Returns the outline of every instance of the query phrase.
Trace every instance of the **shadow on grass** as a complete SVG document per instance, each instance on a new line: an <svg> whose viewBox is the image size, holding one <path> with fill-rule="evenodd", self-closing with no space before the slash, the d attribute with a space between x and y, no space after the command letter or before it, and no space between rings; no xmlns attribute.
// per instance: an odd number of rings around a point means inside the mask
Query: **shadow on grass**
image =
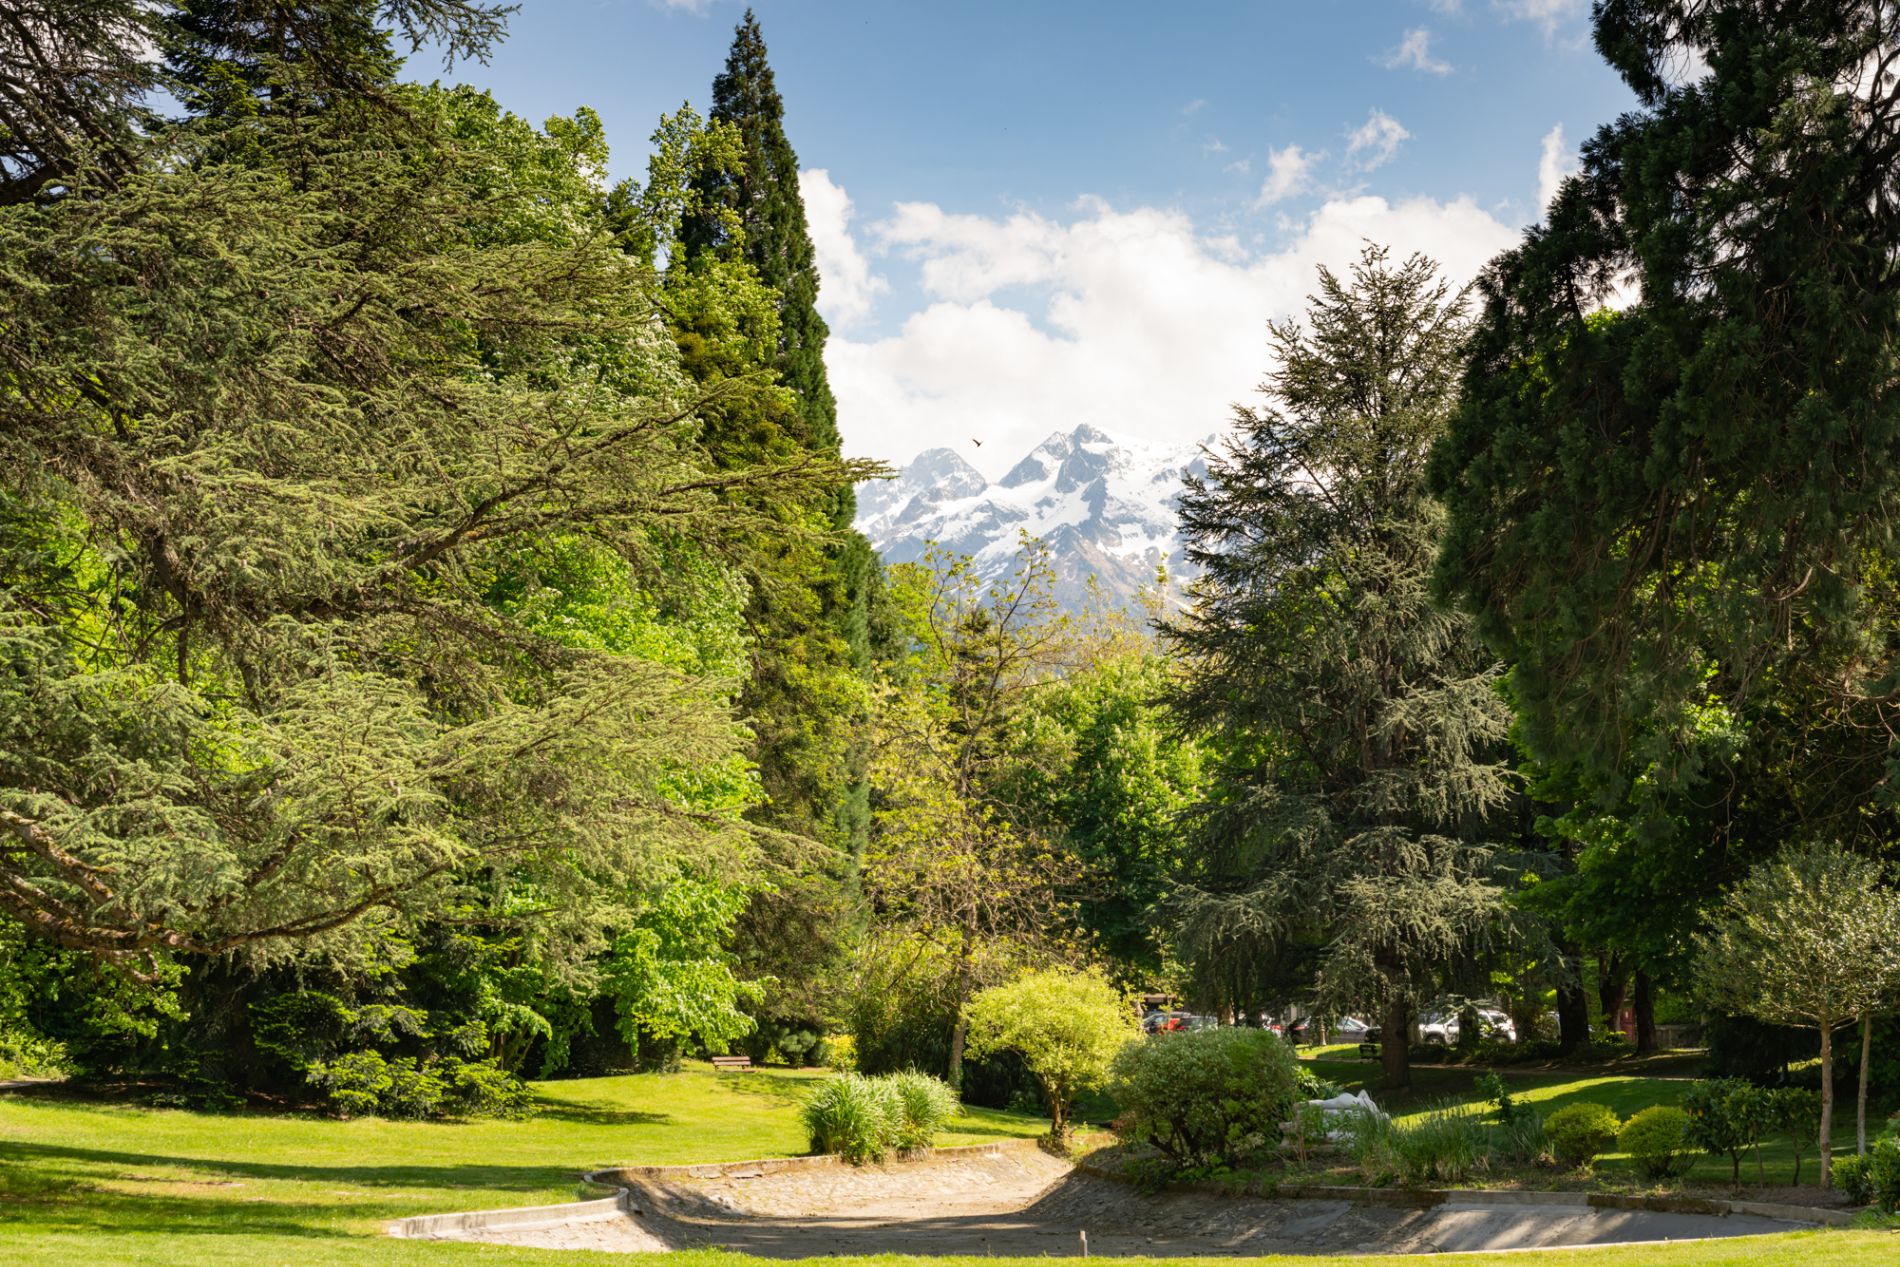
<svg viewBox="0 0 1900 1267"><path fill-rule="evenodd" d="M604 1102L556 1099L537 1095L534 1101L534 1120L550 1120L588 1126L613 1126L666 1125L675 1121L671 1115L616 1107Z"/></svg>
<svg viewBox="0 0 1900 1267"><path fill-rule="evenodd" d="M428 1165L330 1165L271 1163L190 1156L173 1156L76 1147L48 1143L13 1141L0 1143L0 1161L50 1169L83 1165L107 1168L105 1174L74 1171L75 1182L112 1180L131 1167L171 1167L205 1174L256 1179L375 1187L447 1190L466 1188L505 1191L537 1192L572 1181L577 1172L558 1165L496 1165L492 1164ZM158 1180L192 1184L200 1179ZM0 1173L14 1173L0 1167Z"/></svg>

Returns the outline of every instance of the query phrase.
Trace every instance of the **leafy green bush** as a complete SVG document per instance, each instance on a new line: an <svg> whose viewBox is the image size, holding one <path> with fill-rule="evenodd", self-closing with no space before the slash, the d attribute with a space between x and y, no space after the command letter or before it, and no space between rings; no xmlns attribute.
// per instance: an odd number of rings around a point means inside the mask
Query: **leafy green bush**
<svg viewBox="0 0 1900 1267"><path fill-rule="evenodd" d="M1866 1158L1868 1186L1871 1200L1878 1210L1887 1214L1900 1213L1900 1139L1890 1130L1872 1143Z"/></svg>
<svg viewBox="0 0 1900 1267"><path fill-rule="evenodd" d="M1629 1154L1640 1175L1653 1181L1686 1174L1698 1154L1688 1139L1690 1116L1679 1107L1658 1105L1637 1112L1623 1127L1617 1139L1619 1150Z"/></svg>
<svg viewBox="0 0 1900 1267"><path fill-rule="evenodd" d="M1615 1112L1607 1106L1593 1102L1581 1102L1567 1105L1550 1114L1544 1123L1555 1156L1560 1163L1575 1170L1588 1167L1618 1139L1621 1123Z"/></svg>
<svg viewBox="0 0 1900 1267"><path fill-rule="evenodd" d="M1490 1151L1488 1137L1481 1114L1464 1105L1448 1101L1429 1110L1412 1122L1394 1125L1391 1134L1391 1146L1403 1179L1412 1184L1435 1182L1460 1183L1485 1166Z"/></svg>
<svg viewBox="0 0 1900 1267"><path fill-rule="evenodd" d="M1868 1158L1858 1155L1849 1155L1835 1158L1832 1163L1832 1175L1834 1187L1842 1193L1851 1205L1867 1205L1873 1200L1873 1184L1868 1165Z"/></svg>
<svg viewBox="0 0 1900 1267"><path fill-rule="evenodd" d="M1338 1083L1319 1077L1304 1063L1296 1063L1296 1096L1304 1100L1329 1099L1338 1096L1344 1090Z"/></svg>
<svg viewBox="0 0 1900 1267"><path fill-rule="evenodd" d="M1724 1078L1696 1082L1690 1087L1682 1105L1689 1118L1687 1142L1713 1154L1728 1153L1732 1162L1732 1183L1739 1187L1739 1169L1741 1157L1752 1148L1758 1150L1761 1136L1771 1123L1773 1104L1767 1092L1744 1079Z"/></svg>
<svg viewBox="0 0 1900 1267"><path fill-rule="evenodd" d="M1058 1149L1066 1149L1070 1109L1078 1093L1098 1087L1106 1080L1113 1060L1122 1049L1141 1038L1136 1018L1127 998L1098 970L1055 969L1025 973L1010 982L980 991L968 1005L968 1053L977 1056L1016 1052L1039 1085L1051 1115L1050 1137Z"/></svg>
<svg viewBox="0 0 1900 1267"><path fill-rule="evenodd" d="M1279 1142L1280 1130L1296 1099L1295 1058L1287 1044L1266 1030L1223 1028L1153 1036L1126 1046L1114 1060L1112 1095L1123 1111L1117 1128L1133 1141L1150 1144L1180 1167L1233 1165Z"/></svg>
<svg viewBox="0 0 1900 1267"><path fill-rule="evenodd" d="M531 1112L531 1094L523 1082L487 1061L473 1062L451 1057L423 1060L408 1056L389 1058L373 1050L352 1052L308 1066L308 1082L322 1092L329 1104L344 1115L372 1115L395 1119L415 1120L450 1117L521 1117Z"/></svg>
<svg viewBox="0 0 1900 1267"><path fill-rule="evenodd" d="M1771 1125L1788 1136L1794 1156L1793 1184L1800 1185L1805 1146L1817 1141L1821 1105L1818 1091L1803 1087L1781 1087L1766 1092L1768 1117Z"/></svg>

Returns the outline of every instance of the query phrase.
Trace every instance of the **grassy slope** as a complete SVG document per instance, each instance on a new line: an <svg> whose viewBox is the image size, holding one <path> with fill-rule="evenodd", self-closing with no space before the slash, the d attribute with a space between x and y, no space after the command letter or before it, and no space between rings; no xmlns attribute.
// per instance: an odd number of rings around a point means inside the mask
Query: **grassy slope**
<svg viewBox="0 0 1900 1267"><path fill-rule="evenodd" d="M672 1163L797 1154L804 1150L796 1106L812 1075L779 1071L717 1076L702 1067L677 1076L642 1076L544 1084L541 1115L526 1123L416 1124L251 1114L201 1114L11 1095L0 1098L0 1262L111 1264L340 1264L579 1263L572 1254L446 1243L399 1242L378 1235L382 1222L403 1215L567 1200L579 1196L577 1171L607 1162ZM1540 1255L1540 1266L1799 1262L1890 1263L1899 1247L1891 1233L1833 1233L1821 1243L1802 1235L1747 1242ZM979 1110L955 1123L944 1144L1036 1133L1042 1122ZM667 1256L666 1267L712 1267L750 1262L737 1256L694 1252ZM1359 1259L1367 1267L1417 1260ZM1434 1262L1505 1262L1459 1256Z"/></svg>

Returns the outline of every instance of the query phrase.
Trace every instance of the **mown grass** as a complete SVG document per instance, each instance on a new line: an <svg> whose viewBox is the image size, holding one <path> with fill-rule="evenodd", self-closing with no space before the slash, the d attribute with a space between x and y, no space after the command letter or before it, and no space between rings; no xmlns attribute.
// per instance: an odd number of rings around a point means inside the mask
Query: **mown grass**
<svg viewBox="0 0 1900 1267"><path fill-rule="evenodd" d="M0 1264L196 1264L403 1267L413 1264L584 1264L574 1253L452 1243L396 1241L380 1233L387 1220L414 1214L555 1202L590 1195L576 1182L580 1171L610 1162L664 1164L796 1155L805 1149L796 1109L816 1074L786 1071L717 1074L702 1066L678 1073L541 1084L539 1116L521 1123L425 1124L245 1112L211 1114L78 1100L46 1092L0 1094ZM1539 1267L1585 1267L1824 1262L1854 1267L1895 1262L1900 1237L1884 1232L1835 1232L1718 1242L1540 1253ZM953 1122L943 1144L1038 1134L1047 1127L1040 1119L976 1110ZM1543 1101L1615 1094L1627 1105L1667 1089L1600 1088L1585 1082L1536 1088ZM718 1252L689 1251L654 1259L640 1267L752 1267L760 1261ZM974 1260L878 1257L849 1263L976 1267ZM1470 1265L1514 1261L1462 1254L1432 1261ZM1417 1259L1355 1258L1360 1267L1400 1267ZM1310 1263L1312 1259L1272 1258L1259 1263Z"/></svg>

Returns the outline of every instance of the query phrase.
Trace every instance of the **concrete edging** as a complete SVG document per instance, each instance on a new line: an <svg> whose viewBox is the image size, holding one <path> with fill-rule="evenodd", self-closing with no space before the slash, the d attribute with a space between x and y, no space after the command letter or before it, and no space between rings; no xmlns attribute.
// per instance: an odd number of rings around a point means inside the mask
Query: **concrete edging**
<svg viewBox="0 0 1900 1267"><path fill-rule="evenodd" d="M488 1230L520 1230L636 1214L632 1184L644 1181L753 1178L786 1170L849 1166L837 1154L731 1162L659 1166L608 1166L582 1174L588 1183L619 1188L612 1197L551 1205L414 1216L389 1222L385 1229L389 1236L406 1239L445 1239L460 1233ZM1037 1146L1035 1139L1013 1139L990 1143L945 1147L898 1159L902 1162L927 1162L938 1156L997 1155Z"/></svg>
<svg viewBox="0 0 1900 1267"><path fill-rule="evenodd" d="M1363 1205L1406 1208L1429 1208L1445 1204L1551 1205L1721 1216L1740 1214L1829 1227L1848 1227L1853 1223L1855 1212L1770 1202L1571 1191L1399 1188L1376 1188L1311 1184L1227 1183L1217 1180L1198 1180L1166 1185L1173 1189L1236 1197L1337 1200ZM1126 1182L1125 1175L1084 1158L1076 1162L1077 1168L1101 1177Z"/></svg>
<svg viewBox="0 0 1900 1267"><path fill-rule="evenodd" d="M836 1154L727 1162L656 1166L613 1165L588 1172L584 1176L589 1182L614 1184L623 1179L657 1181L696 1179L745 1179L791 1170L854 1167ZM1034 1138L1015 1138L988 1143L935 1148L915 1154L899 1154L893 1159L899 1163L927 1163L936 1158L975 1155L997 1155L1039 1147Z"/></svg>
<svg viewBox="0 0 1900 1267"><path fill-rule="evenodd" d="M553 1205L417 1216L396 1220L386 1225L387 1235L404 1239L454 1239L453 1234L484 1230L531 1229L580 1221L604 1220L629 1213L631 1193L624 1188L612 1197Z"/></svg>

